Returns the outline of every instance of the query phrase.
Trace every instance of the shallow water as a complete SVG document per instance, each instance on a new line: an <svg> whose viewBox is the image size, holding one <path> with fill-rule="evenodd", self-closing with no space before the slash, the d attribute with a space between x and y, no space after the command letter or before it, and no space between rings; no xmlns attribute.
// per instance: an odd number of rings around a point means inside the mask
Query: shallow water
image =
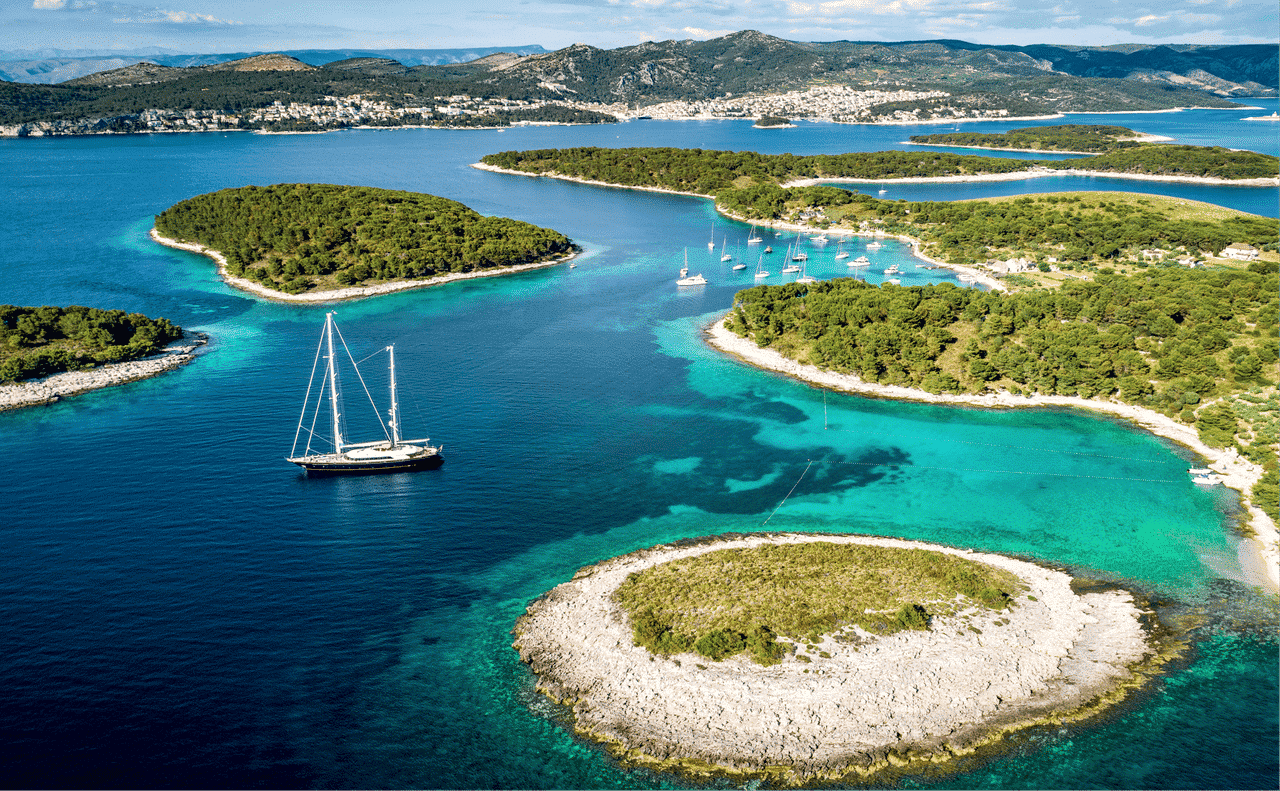
<svg viewBox="0 0 1280 791"><path fill-rule="evenodd" d="M870 532L1018 554L1132 585L1203 624L1190 657L1105 721L1033 733L959 776L893 778L892 783L996 787L1273 787L1277 768L1275 608L1241 583L1231 494L1197 489L1186 478L1187 452L1120 423L1066 410L1000 412L876 401L829 393L746 367L707 348L698 335L753 278L723 267L705 245L713 227L733 253L748 229L717 219L703 200L480 172L467 166L489 151L562 145L673 145L806 152L888 148L912 130L814 125L767 133L740 123L636 123L600 128L355 131L318 136L192 135L0 141L0 189L13 218L0 229L6 303L85 304L159 314L212 337L209 351L177 373L40 408L0 414L1 492L8 547L0 557L4 762L9 785L37 787L665 787L686 781L625 768L569 735L509 646L511 625L529 601L588 563L676 538L761 529ZM301 307L260 302L218 283L207 259L154 245L145 237L153 215L180 199L226 186L315 180L418 190L563 231L589 250L574 270L560 267L329 306ZM357 358L395 341L406 431L444 443L447 462L439 471L361 479L308 480L285 462L324 313L332 308ZM1229 139L1217 112L1097 118L1155 132L1175 123L1212 140ZM952 278L944 271L916 269L905 247L887 242L864 277L878 283L888 262L904 266L904 286ZM677 290L673 282L685 248L711 285ZM833 244L810 260L810 275L845 275ZM352 420L353 434L374 430L372 416Z"/></svg>

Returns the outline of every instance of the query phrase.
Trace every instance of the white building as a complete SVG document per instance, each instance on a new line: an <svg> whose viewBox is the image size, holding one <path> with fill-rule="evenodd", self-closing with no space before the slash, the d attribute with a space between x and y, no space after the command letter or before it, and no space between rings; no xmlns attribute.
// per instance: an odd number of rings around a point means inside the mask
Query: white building
<svg viewBox="0 0 1280 791"><path fill-rule="evenodd" d="M1258 260L1259 250L1249 244L1236 242L1230 245L1221 252L1220 257L1246 261Z"/></svg>

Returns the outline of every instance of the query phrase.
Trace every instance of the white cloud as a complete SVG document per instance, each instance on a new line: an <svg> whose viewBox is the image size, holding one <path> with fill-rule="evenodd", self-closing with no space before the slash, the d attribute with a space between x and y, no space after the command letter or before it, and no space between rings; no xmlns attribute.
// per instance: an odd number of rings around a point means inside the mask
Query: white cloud
<svg viewBox="0 0 1280 791"><path fill-rule="evenodd" d="M33 0L32 8L40 10L57 10L110 13L114 23L157 23L211 25L235 25L240 23L233 21L219 19L211 15L188 11L178 11L111 2L100 3L95 0Z"/></svg>
<svg viewBox="0 0 1280 791"><path fill-rule="evenodd" d="M691 38L700 39L709 39L727 35L736 31L736 29L718 30L709 30L693 27L685 27L680 30Z"/></svg>
<svg viewBox="0 0 1280 791"><path fill-rule="evenodd" d="M1169 20L1168 16L1147 15L1138 19L1133 23L1137 26L1147 26Z"/></svg>

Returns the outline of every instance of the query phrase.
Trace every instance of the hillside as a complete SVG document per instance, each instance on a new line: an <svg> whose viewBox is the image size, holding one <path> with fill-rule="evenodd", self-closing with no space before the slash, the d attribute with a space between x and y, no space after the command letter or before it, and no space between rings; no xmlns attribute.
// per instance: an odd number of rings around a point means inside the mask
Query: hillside
<svg viewBox="0 0 1280 791"><path fill-rule="evenodd" d="M1277 60L1273 50L1224 48L1106 53L1107 68L1084 67L1084 50L1026 51L953 42L904 42L893 44L793 42L749 30L706 41L651 42L607 51L579 43L552 53L525 55L485 53L465 64L417 65L374 53L352 53L319 67L283 54L260 55L209 65L136 64L48 86L0 82L0 136L254 128L251 110L297 104L319 129L343 127L316 109L358 95L365 114L377 108L379 125L451 125L460 116L493 114L493 103L521 103L526 109L552 102L618 116L667 102L708 103L697 111L726 117L792 113L755 113L738 105L741 98L838 86L861 96L852 105L858 112L833 112L832 119L853 121L1020 116L1062 112L1155 110L1189 106L1234 106L1217 94L1274 93L1278 79L1262 67ZM200 124L159 122L143 113L188 113L203 113ZM469 97L459 106L451 106L451 97Z"/></svg>

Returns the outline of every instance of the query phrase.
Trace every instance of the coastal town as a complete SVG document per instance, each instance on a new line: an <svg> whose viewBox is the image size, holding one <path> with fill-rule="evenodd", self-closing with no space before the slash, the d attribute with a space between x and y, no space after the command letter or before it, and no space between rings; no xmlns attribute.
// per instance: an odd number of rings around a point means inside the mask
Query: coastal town
<svg viewBox="0 0 1280 791"><path fill-rule="evenodd" d="M770 116L821 122L898 124L945 120L1007 118L1007 109L977 110L946 105L906 107L900 105L948 98L944 91L867 90L841 85L831 85L775 94L734 96L730 94L716 99L666 102L642 107L624 103L605 104L568 99L524 100L455 95L407 98L410 103L402 106L369 95L325 96L320 103L281 102L236 113L223 110L150 108L137 113L95 118L45 120L0 126L0 138L109 134L231 131L319 131L345 128L476 125L476 120L494 117L501 113L559 108L599 113L621 120L651 119L672 120L749 119ZM554 121L517 121L513 124L554 123Z"/></svg>

